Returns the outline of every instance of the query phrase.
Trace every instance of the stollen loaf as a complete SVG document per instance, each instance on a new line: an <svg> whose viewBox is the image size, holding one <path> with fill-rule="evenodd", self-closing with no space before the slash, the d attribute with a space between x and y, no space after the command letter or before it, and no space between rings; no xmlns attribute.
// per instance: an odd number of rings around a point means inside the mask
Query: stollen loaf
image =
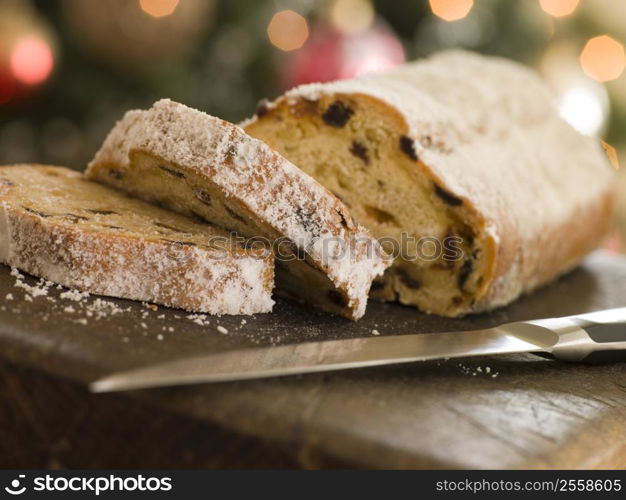
<svg viewBox="0 0 626 500"><path fill-rule="evenodd" d="M332 191L350 210L355 219L393 249L397 260L375 287L377 296L446 316L460 316L501 306L570 270L600 243L609 226L613 194L614 173L597 139L582 135L561 119L546 85L530 70L512 61L460 51L449 51L381 73L324 84L310 84L293 89L273 102L261 101L254 117L242 124L248 134L262 140Z"/></svg>

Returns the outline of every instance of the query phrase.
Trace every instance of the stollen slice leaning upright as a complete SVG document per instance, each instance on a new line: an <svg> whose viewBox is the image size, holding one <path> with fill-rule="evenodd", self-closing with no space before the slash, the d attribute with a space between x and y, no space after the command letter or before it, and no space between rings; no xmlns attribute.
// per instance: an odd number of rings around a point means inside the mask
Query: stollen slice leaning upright
<svg viewBox="0 0 626 500"><path fill-rule="evenodd" d="M75 289L101 295L153 302L193 312L216 314L252 314L272 311L273 256L268 252L240 248L221 230L154 206L88 180L81 174L66 168L37 165L0 166L0 261L33 275Z"/></svg>
<svg viewBox="0 0 626 500"><path fill-rule="evenodd" d="M250 137L238 126L166 99L157 102L147 111L130 111L115 125L86 171L88 178L122 190L133 196L157 203L185 215L196 217L248 238L248 243L266 244L272 247L276 257L277 286L279 290L331 312L356 320L364 314L371 282L392 263L378 242L364 228L355 223L345 206L324 187L260 141Z"/></svg>
<svg viewBox="0 0 626 500"><path fill-rule="evenodd" d="M341 197L357 221L378 237L397 242L399 257L378 287L378 295L445 316L459 316L500 306L572 269L606 234L610 218L614 173L597 139L583 136L561 119L545 85L533 72L514 62L455 50L377 74L325 84L305 85L290 91L272 103L261 102L254 117L243 126L247 133L264 141Z"/></svg>

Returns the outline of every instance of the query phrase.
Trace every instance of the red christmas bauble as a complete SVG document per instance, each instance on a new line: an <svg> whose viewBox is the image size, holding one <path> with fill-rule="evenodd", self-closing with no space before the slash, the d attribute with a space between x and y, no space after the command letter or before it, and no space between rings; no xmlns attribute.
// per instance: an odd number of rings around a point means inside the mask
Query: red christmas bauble
<svg viewBox="0 0 626 500"><path fill-rule="evenodd" d="M325 23L314 27L306 44L288 57L283 73L283 85L288 88L301 84L315 82L324 82L355 77L367 73L384 70L405 62L405 54L401 43L394 33L383 22L376 22L369 29L353 35L345 34Z"/></svg>
<svg viewBox="0 0 626 500"><path fill-rule="evenodd" d="M39 88L50 76L53 70L54 64L55 40L51 29L47 24L28 3L11 2L0 5L0 105L15 101Z"/></svg>

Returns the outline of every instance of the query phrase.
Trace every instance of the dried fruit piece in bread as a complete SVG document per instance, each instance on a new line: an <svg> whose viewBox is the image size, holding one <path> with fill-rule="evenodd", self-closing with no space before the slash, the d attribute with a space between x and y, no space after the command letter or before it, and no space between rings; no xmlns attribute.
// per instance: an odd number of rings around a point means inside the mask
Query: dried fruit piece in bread
<svg viewBox="0 0 626 500"><path fill-rule="evenodd" d="M152 302L190 311L214 314L249 314L267 312L272 310L273 258L270 252L261 250L247 250L234 245L228 234L207 224L162 209L87 180L83 175L66 168L36 165L0 166L0 261L34 275L69 287L96 294Z"/></svg>

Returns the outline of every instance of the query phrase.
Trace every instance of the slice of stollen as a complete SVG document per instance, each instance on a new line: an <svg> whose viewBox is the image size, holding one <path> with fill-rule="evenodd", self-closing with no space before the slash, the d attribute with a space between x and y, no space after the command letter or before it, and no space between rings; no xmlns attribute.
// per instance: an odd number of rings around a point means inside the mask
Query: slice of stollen
<svg viewBox="0 0 626 500"><path fill-rule="evenodd" d="M28 273L69 287L96 294L152 302L190 311L214 314L249 314L267 312L272 310L273 259L269 251L242 249L232 242L228 234L207 224L162 209L87 180L83 175L65 168L36 165L0 166L0 261Z"/></svg>
<svg viewBox="0 0 626 500"><path fill-rule="evenodd" d="M329 191L263 143L246 135L239 127L169 100L160 100L149 111L130 111L116 124L87 170L87 177L186 215L195 216L256 241L264 241L272 247L276 256L278 288L290 295L337 314L356 320L364 314L369 290L373 280L382 274L391 262L378 243L362 226L357 225L344 205Z"/></svg>

